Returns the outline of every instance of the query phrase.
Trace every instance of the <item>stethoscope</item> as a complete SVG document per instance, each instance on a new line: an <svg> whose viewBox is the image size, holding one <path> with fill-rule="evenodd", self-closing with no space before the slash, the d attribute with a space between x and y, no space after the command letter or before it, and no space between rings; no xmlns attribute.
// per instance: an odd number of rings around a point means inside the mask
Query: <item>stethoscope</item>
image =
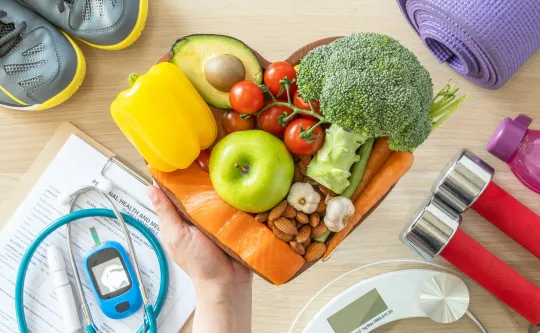
<svg viewBox="0 0 540 333"><path fill-rule="evenodd" d="M68 250L79 297L82 307L88 333L94 333L99 332L94 322L85 296L73 253L71 237L71 223L85 218L98 217L114 218L119 221L126 238L131 258L133 262L143 301L144 309L144 317L143 324L137 332L142 333L146 332L157 333L157 319L163 307L168 289L169 272L165 253L157 238L143 223L128 215L119 212L107 194L114 184L104 180L105 185L100 187L92 186L85 186L59 198L64 203L69 203L69 213L52 223L43 230L30 245L22 258L15 286L15 305L18 324L20 332L25 333L29 332L24 311L24 304L23 300L25 279L28 267L35 252L42 242L52 233L65 225L67 226L67 238ZM149 304L148 295L143 282L131 237L127 225L139 231L147 240L156 254L160 268L160 288L154 305ZM97 208L74 211L75 204L79 195L92 191L98 193L102 199L106 201L110 209Z"/></svg>

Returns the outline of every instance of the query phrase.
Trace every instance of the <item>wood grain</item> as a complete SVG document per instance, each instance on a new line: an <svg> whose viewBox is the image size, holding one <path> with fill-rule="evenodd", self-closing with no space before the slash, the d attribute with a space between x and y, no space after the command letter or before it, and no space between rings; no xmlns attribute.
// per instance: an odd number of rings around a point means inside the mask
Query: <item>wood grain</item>
<svg viewBox="0 0 540 333"><path fill-rule="evenodd" d="M440 88L450 77L457 81L463 92L470 91L472 96L457 114L437 130L423 146L415 151L415 162L413 167L376 211L343 244L329 262L317 264L289 284L277 288L257 277L254 283L253 312L253 331L259 333L286 332L302 307L318 290L343 273L362 265L386 259L420 259L417 255L398 240L398 235L405 221L428 193L432 182L450 158L462 147L468 147L498 170L494 180L536 212L540 213L540 197L522 186L505 165L487 153L485 147L492 132L503 118L524 113L536 118L532 128L540 128L540 52L534 55L503 88L493 91L482 89L463 79L448 67L437 62L402 16L394 0L276 0L272 1L252 0L221 1L215 0L152 0L146 29L138 42L128 49L116 52L104 52L79 43L87 59L88 73L80 91L69 101L55 109L39 113L26 113L0 109L0 203L4 202L61 122L70 121L139 170L146 172L141 157L120 132L109 115L109 105L118 93L127 87L127 75L133 72L143 73L166 52L178 37L196 33L219 33L236 37L272 61L286 58L294 50L315 40L362 31L371 31L391 35L414 52L432 75L435 89ZM540 286L540 261L473 212L466 212L462 228L486 247L533 282ZM481 318L493 332L497 333L498 314ZM528 323L510 311L520 332L526 332ZM427 332L421 321L415 330L401 330L405 333ZM189 324L182 332L190 332Z"/></svg>

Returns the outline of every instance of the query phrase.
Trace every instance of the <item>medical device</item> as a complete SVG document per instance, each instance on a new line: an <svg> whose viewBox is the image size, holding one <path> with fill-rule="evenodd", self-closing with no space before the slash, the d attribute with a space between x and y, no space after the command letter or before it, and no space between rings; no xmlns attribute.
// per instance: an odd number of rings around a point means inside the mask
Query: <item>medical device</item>
<svg viewBox="0 0 540 333"><path fill-rule="evenodd" d="M133 286L138 286L139 292L144 308L143 324L138 333L146 332L157 333L157 319L162 309L167 296L169 277L166 255L160 243L152 231L135 218L119 212L107 194L113 186L105 177L99 186L84 186L66 195L60 195L59 200L65 203L69 202L69 213L48 225L34 240L29 246L22 258L17 277L15 289L15 303L17 320L20 333L29 333L24 308L24 287L26 274L31 261L36 251L46 238L63 226L67 226L67 233L68 249L72 268L74 273L74 277L86 324L86 332L91 333L99 332L93 321L77 268L72 246L71 235L71 223L87 218L103 217L117 220L124 232L129 250L129 260L126 252L124 257L120 254L125 264L131 259L133 263L131 277L135 277L131 282ZM159 262L160 272L160 286L156 301L153 306L149 302L148 296L144 286L128 225L140 233L153 249ZM77 200L81 194L94 191L109 205L110 209L96 208L73 211ZM115 253L108 253L109 256L94 258L97 266L101 259L102 264L112 260L117 263L118 258ZM112 157L107 162L102 171L102 175L106 167L111 163L114 163L125 166ZM89 260L100 251L93 251L88 256ZM90 263L86 263L85 267L98 267ZM146 186L150 183L138 177ZM133 175L137 175L126 168L124 169ZM107 244L106 248L113 248L112 244ZM117 186L123 193L127 192ZM115 307L114 311L119 311Z"/></svg>
<svg viewBox="0 0 540 333"><path fill-rule="evenodd" d="M114 319L120 319L128 317L137 312L143 303L141 294L139 291L140 287L136 277L135 271L129 259L129 256L120 243L112 241L108 241L94 248L83 257L83 267L87 278L97 303L104 314L108 317Z"/></svg>

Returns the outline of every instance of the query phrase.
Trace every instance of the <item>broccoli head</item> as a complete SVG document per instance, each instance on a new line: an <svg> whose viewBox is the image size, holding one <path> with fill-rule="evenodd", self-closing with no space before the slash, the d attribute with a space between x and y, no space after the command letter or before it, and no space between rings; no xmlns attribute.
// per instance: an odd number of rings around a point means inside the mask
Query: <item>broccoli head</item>
<svg viewBox="0 0 540 333"><path fill-rule="evenodd" d="M312 51L302 59L297 79L299 90L302 97L309 100L319 100L322 112L327 120L342 127L367 137L390 136L390 148L394 150L407 151L413 150L421 144L431 132L432 122L430 115L430 109L433 97L433 88L430 75L420 63L414 54L391 37L374 33L358 33L341 38L324 47L320 47Z"/></svg>

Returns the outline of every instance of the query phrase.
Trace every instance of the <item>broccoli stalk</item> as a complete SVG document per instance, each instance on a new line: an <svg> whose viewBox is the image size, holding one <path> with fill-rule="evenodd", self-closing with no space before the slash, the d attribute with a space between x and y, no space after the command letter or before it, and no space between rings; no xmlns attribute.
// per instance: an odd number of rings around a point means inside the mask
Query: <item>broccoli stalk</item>
<svg viewBox="0 0 540 333"><path fill-rule="evenodd" d="M333 124L326 131L326 137L323 145L309 165L306 175L338 194L342 193L350 184L349 179L351 175L350 169L353 164L360 160L360 156L356 153L359 147L365 142L367 138L359 134L347 131L337 125Z"/></svg>

